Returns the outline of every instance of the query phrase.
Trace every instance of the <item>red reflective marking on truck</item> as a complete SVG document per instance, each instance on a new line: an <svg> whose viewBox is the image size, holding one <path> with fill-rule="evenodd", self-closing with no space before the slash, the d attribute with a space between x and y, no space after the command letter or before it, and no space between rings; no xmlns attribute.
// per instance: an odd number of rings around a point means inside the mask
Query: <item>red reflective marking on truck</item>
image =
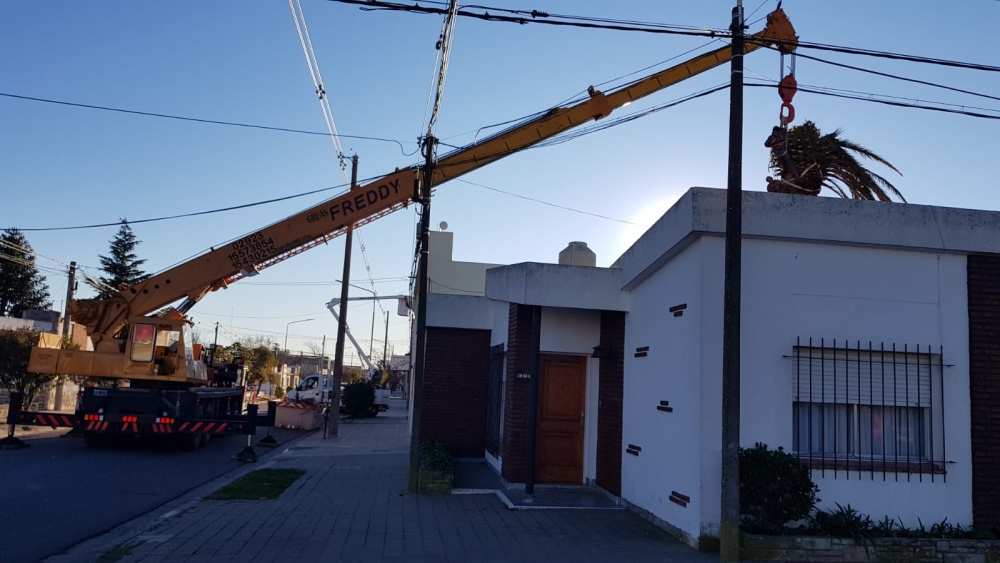
<svg viewBox="0 0 1000 563"><path fill-rule="evenodd" d="M196 422L191 428L191 432L197 432L200 427L201 427L203 423L201 422Z"/></svg>
<svg viewBox="0 0 1000 563"><path fill-rule="evenodd" d="M186 429L190 423L189 422L185 422L181 424L179 428L179 431L183 431L186 430Z"/></svg>
<svg viewBox="0 0 1000 563"><path fill-rule="evenodd" d="M218 429L217 427L215 431L217 433L219 433L225 431L227 427L227 423L219 423Z"/></svg>

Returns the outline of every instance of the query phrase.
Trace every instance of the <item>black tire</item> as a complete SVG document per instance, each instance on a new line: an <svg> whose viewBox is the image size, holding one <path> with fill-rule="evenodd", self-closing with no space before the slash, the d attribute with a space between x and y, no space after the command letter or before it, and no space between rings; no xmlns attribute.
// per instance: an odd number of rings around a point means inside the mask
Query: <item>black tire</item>
<svg viewBox="0 0 1000 563"><path fill-rule="evenodd" d="M370 409L369 416L371 417L375 417L379 414L380 410L379 406L377 405L373 405Z"/></svg>
<svg viewBox="0 0 1000 563"><path fill-rule="evenodd" d="M199 435L199 447L203 447L207 446L211 439L211 435L207 433L203 433Z"/></svg>
<svg viewBox="0 0 1000 563"><path fill-rule="evenodd" d="M175 435L175 442L177 449L188 452L192 452L198 449L200 441L200 437L198 434L188 433L184 433Z"/></svg>
<svg viewBox="0 0 1000 563"><path fill-rule="evenodd" d="M83 440L86 446L92 448L97 448L105 446L105 441L101 435L96 432L90 431L85 431L83 434Z"/></svg>

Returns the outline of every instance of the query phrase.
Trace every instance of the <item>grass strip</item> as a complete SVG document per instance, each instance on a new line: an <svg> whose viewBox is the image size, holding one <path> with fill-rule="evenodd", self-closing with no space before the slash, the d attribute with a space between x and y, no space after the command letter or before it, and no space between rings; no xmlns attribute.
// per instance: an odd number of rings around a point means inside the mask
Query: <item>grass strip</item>
<svg viewBox="0 0 1000 563"><path fill-rule="evenodd" d="M251 472L223 487L205 498L209 500L263 500L276 498L300 477L304 474L303 470L291 468L281 469L260 469Z"/></svg>

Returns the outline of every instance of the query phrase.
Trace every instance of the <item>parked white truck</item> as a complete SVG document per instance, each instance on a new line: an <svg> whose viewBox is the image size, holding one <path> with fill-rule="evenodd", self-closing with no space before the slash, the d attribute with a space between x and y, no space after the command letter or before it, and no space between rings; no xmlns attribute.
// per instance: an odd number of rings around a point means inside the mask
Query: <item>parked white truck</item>
<svg viewBox="0 0 1000 563"><path fill-rule="evenodd" d="M288 401L311 404L325 404L329 403L333 386L333 376L329 374L312 374L302 379L299 385L288 393ZM375 416L380 412L388 410L390 391L375 383L375 398L370 415ZM347 383L342 383L340 396L342 407L343 388Z"/></svg>

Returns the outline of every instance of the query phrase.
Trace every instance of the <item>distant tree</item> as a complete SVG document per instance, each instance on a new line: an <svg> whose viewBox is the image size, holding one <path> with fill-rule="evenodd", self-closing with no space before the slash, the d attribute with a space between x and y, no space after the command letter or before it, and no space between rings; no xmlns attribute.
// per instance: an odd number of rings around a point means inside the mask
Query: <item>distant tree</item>
<svg viewBox="0 0 1000 563"><path fill-rule="evenodd" d="M98 293L100 298L105 299L110 297L113 291L118 289L122 284L133 285L146 279L150 276L140 269L141 265L145 263L146 259L139 259L135 251L140 242L133 232L127 221L123 219L119 230L110 242L110 256L100 255L101 271L108 275L99 277L99 284L88 280L88 282Z"/></svg>
<svg viewBox="0 0 1000 563"><path fill-rule="evenodd" d="M895 172L902 174L890 163L869 149L841 136L841 129L823 135L813 122L807 121L801 125L787 129L787 140L777 127L765 145L771 147L771 165L779 179L773 180L769 177L768 191L806 195L818 195L825 188L844 198L889 201L894 197L906 201L896 187L885 178L862 165L855 155L881 164Z"/></svg>
<svg viewBox="0 0 1000 563"><path fill-rule="evenodd" d="M0 329L0 386L14 392L21 393L24 397L24 407L29 408L36 395L48 385L54 378L53 376L29 373L28 368L31 349L37 342L37 333L27 329Z"/></svg>
<svg viewBox="0 0 1000 563"><path fill-rule="evenodd" d="M0 316L20 317L25 310L34 309L47 309L51 307L49 291L44 279L40 274L35 264L35 257L30 245L21 231L15 228L7 228L0 237Z"/></svg>
<svg viewBox="0 0 1000 563"><path fill-rule="evenodd" d="M244 367L245 373L245 383L247 387L256 386L255 399L262 384L267 383L272 386L278 382L276 370L277 360L273 345L259 343L268 341L266 337L251 337L243 341L236 342L228 347L227 353L235 357L243 357L245 361Z"/></svg>

